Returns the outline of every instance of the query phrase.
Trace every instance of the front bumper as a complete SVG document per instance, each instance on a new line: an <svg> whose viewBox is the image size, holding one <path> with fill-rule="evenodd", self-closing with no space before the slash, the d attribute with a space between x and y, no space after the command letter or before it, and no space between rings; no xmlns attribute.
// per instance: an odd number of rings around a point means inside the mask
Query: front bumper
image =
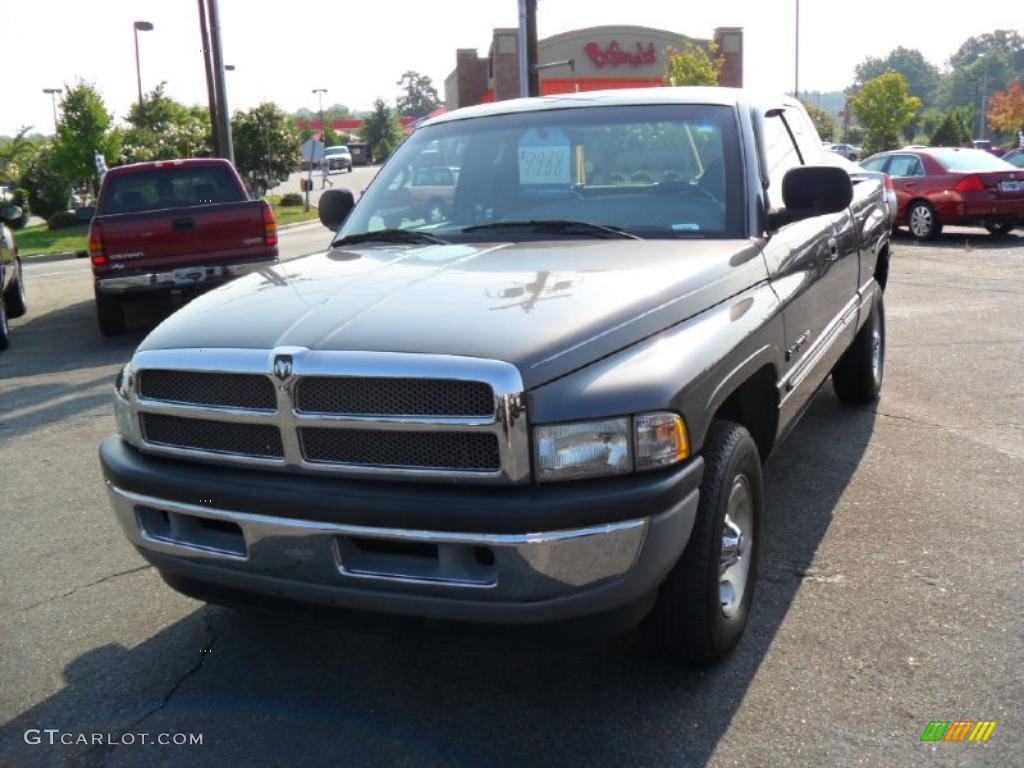
<svg viewBox="0 0 1024 768"><path fill-rule="evenodd" d="M114 511L130 542L164 574L258 595L395 614L507 624L521 624L570 619L614 610L644 599L662 581L685 547L695 518L703 464L700 457L672 473L623 480L634 501L586 483L567 488L494 489L376 483L207 467L143 456L114 436L101 445L101 458ZM546 526L533 517L538 509L549 514Z"/></svg>
<svg viewBox="0 0 1024 768"><path fill-rule="evenodd" d="M222 284L241 276L278 264L278 257L274 255L264 259L219 265L198 264L168 270L139 272L123 275L114 274L95 277L95 286L98 293L107 294L121 294L180 289L185 289L197 286L210 287Z"/></svg>

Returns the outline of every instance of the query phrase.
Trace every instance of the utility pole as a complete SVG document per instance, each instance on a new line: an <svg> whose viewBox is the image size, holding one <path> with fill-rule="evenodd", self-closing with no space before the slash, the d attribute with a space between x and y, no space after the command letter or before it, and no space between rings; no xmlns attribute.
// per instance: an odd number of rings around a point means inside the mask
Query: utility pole
<svg viewBox="0 0 1024 768"><path fill-rule="evenodd" d="M800 28L800 0L795 0L795 59L794 82L794 98L799 99L799 50Z"/></svg>
<svg viewBox="0 0 1024 768"><path fill-rule="evenodd" d="M540 95L538 63L537 27L536 22L537 0L519 0L519 69L520 95L524 97Z"/></svg>
<svg viewBox="0 0 1024 768"><path fill-rule="evenodd" d="M211 126L212 148L213 156L218 157L223 156L223 142L221 138L221 122L219 116L215 82L213 73L212 52L208 27L205 0L197 0L198 4L202 47L206 78Z"/></svg>
<svg viewBox="0 0 1024 768"><path fill-rule="evenodd" d="M234 165L234 155L231 124L231 115L227 98L224 73L218 5L218 0L207 0L212 50L212 58L217 99L219 109L223 143L221 154Z"/></svg>
<svg viewBox="0 0 1024 768"><path fill-rule="evenodd" d="M304 208L308 211L310 206L310 196L313 184L313 163L315 152L316 140L313 138L310 148L309 164ZM327 92L327 88L314 88L311 92L317 95L319 100L319 110L321 130L321 143L326 150L326 129L322 104L323 94ZM323 156L320 161L323 162Z"/></svg>

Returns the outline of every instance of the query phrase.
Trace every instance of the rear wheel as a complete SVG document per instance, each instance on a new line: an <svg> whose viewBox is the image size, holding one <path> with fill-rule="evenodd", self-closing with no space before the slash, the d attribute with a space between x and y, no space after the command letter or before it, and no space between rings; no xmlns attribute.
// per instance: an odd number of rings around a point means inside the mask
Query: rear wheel
<svg viewBox="0 0 1024 768"><path fill-rule="evenodd" d="M746 626L754 591L761 536L763 509L763 486L760 460L757 447L747 430L736 423L716 420L711 425L703 449L705 465L697 516L686 549L659 589L656 603L642 628L657 651L675 662L691 666L704 666L723 660L738 643Z"/></svg>
<svg viewBox="0 0 1024 768"><path fill-rule="evenodd" d="M9 328L6 304L0 296L0 350L4 350L8 348L10 343L9 336Z"/></svg>
<svg viewBox="0 0 1024 768"><path fill-rule="evenodd" d="M1015 222L986 222L985 227L990 234L994 236L1004 236L1008 234L1015 228Z"/></svg>
<svg viewBox="0 0 1024 768"><path fill-rule="evenodd" d="M873 303L870 317L836 365L832 372L833 385L837 395L841 401L854 405L862 405L876 401L879 397L884 377L885 351L885 321L882 294L878 293Z"/></svg>
<svg viewBox="0 0 1024 768"><path fill-rule="evenodd" d="M908 227L912 235L917 239L930 240L937 238L941 232L942 226L933 207L929 203L922 201L916 201L909 208L907 214Z"/></svg>
<svg viewBox="0 0 1024 768"><path fill-rule="evenodd" d="M14 280L5 292L3 298L3 302L7 309L8 317L15 318L23 316L27 310L27 306L24 287L24 277L22 265L20 259L15 261L16 269L16 276Z"/></svg>
<svg viewBox="0 0 1024 768"><path fill-rule="evenodd" d="M113 296L96 293L96 305L98 322L101 333L105 336L117 335L124 332L125 328L124 310L120 296Z"/></svg>

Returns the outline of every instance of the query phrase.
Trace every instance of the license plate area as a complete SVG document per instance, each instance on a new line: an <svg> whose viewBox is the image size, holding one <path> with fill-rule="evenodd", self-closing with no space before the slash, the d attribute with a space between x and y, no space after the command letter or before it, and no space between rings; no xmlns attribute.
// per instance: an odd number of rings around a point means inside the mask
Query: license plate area
<svg viewBox="0 0 1024 768"><path fill-rule="evenodd" d="M1024 181L1011 180L1009 181L1002 181L1000 184L1000 191L1006 193L1015 193L1024 192Z"/></svg>

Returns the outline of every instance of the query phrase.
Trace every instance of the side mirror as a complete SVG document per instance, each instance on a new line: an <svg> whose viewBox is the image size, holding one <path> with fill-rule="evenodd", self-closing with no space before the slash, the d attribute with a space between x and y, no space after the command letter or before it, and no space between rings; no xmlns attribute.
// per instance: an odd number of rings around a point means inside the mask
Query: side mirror
<svg viewBox="0 0 1024 768"><path fill-rule="evenodd" d="M849 207L853 197L853 186L849 174L845 169L835 166L799 166L788 171L783 178L782 193L785 209L769 215L769 227L774 230L793 222L821 215L840 212Z"/></svg>
<svg viewBox="0 0 1024 768"><path fill-rule="evenodd" d="M355 205L354 197L351 191L346 189L326 190L320 197L318 204L319 218L322 224L333 232L339 228Z"/></svg>
<svg viewBox="0 0 1024 768"><path fill-rule="evenodd" d="M5 223L13 224L21 219L24 216L22 208L16 205L10 205L3 208L0 215Z"/></svg>

